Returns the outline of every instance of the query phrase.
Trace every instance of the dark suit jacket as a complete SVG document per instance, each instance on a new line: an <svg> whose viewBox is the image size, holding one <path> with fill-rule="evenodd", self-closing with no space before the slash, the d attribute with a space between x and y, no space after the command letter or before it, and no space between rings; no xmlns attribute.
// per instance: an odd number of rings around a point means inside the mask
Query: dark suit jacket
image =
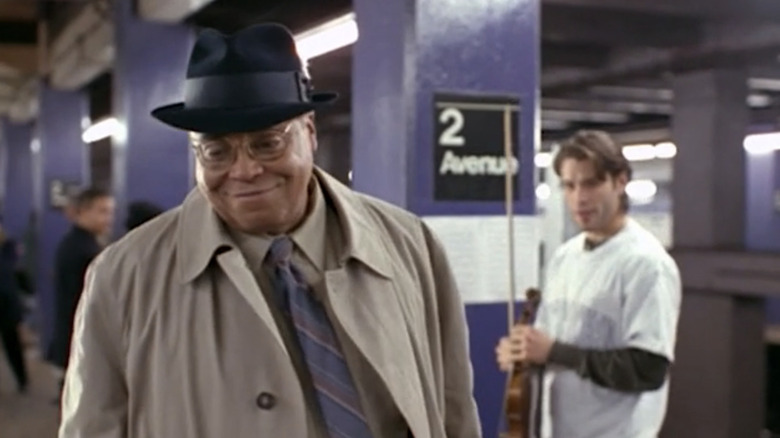
<svg viewBox="0 0 780 438"><path fill-rule="evenodd" d="M15 243L9 239L0 244L0 330L15 328L23 318L23 308L20 297L18 293L18 287L15 274L16 256Z"/></svg>
<svg viewBox="0 0 780 438"><path fill-rule="evenodd" d="M84 286L84 279L88 266L101 250L100 246L95 236L86 230L75 225L64 237L58 246L55 261L55 324L52 342L49 348L48 359L54 364L63 368L67 368L72 328L76 308Z"/></svg>

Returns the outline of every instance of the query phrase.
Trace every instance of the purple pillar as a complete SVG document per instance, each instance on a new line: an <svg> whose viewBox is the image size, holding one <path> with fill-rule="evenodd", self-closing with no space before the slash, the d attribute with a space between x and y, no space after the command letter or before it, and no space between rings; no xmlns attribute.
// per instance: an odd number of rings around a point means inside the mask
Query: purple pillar
<svg viewBox="0 0 780 438"><path fill-rule="evenodd" d="M53 90L44 85L40 93L40 108L35 137L32 141L34 188L35 210L39 218L38 239L37 281L39 305L42 324L42 346L46 348L51 338L51 329L54 316L53 308L54 300L54 260L57 245L70 226L69 222L60 210L51 206L50 189L58 181L75 184L85 184L87 180L88 148L81 139L82 129L82 119L87 113L87 98L82 92Z"/></svg>
<svg viewBox="0 0 780 438"><path fill-rule="evenodd" d="M114 72L114 114L125 127L125 134L113 140L113 187L117 202L117 235L122 235L127 203L137 200L144 200L156 203L167 209L179 204L192 186L192 169L186 133L169 128L152 118L150 114L151 110L160 105L181 100L183 93L183 82L194 32L183 24L164 24L145 21L136 16L131 0L115 1L116 45L116 62Z"/></svg>
<svg viewBox="0 0 780 438"><path fill-rule="evenodd" d="M457 138L442 143L435 96L442 94L456 95L466 103L460 108L475 108L468 96L486 99L495 95L508 97L520 106L520 116L514 115L514 136L519 137L519 149L514 152L521 162L517 180L519 196L514 210L517 215L532 215L534 210L533 167L534 144L539 137L537 122L539 53L539 1L501 2L450 2L445 6L435 0L398 1L354 0L354 5L360 36L353 49L352 138L353 188L379 197L423 216L439 216L504 215L504 201L493 199L453 199L436 195L435 185L442 146L456 154L469 155L463 149L482 149L478 153L503 156L503 120L472 113L461 126L455 115L449 120L475 139L489 131L497 140L488 144L471 144L460 148ZM464 297L470 332L470 344L475 377L475 392L485 436L496 436L502 405L505 377L496 367L493 349L497 341L506 331L506 304L502 302L475 303ZM473 178L476 185L485 179Z"/></svg>
<svg viewBox="0 0 780 438"><path fill-rule="evenodd" d="M518 2L494 2L490 5L462 4L442 9L440 2L429 0L410 2L377 2L369 0L356 0L354 4L360 35L354 48L352 110L353 144L353 186L363 192L372 194L421 214L501 214L504 208L502 202L438 202L433 199L434 94L452 92L460 94L491 95L510 95L516 97L521 107L520 124L520 150L516 152L521 162L519 177L521 197L516 212L530 215L534 210L533 163L534 144L539 134L536 123L539 59L538 20L539 1L533 0Z"/></svg>
<svg viewBox="0 0 780 438"><path fill-rule="evenodd" d="M4 139L0 141L4 146L3 156L5 160L3 167L5 173L3 183L4 189L2 218L3 228L7 235L17 241L21 241L26 231L33 208L33 184L31 154L32 125L15 123L5 120L2 129Z"/></svg>

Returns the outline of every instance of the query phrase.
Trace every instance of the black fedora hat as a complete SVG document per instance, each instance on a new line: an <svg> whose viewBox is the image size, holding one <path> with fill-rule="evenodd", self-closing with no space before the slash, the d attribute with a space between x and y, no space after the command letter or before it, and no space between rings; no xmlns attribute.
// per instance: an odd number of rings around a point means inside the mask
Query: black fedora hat
<svg viewBox="0 0 780 438"><path fill-rule="evenodd" d="M207 29L199 33L190 57L186 75L184 101L153 109L152 116L171 126L185 130L203 133L223 133L261 130L313 110L336 99L338 94L329 92L315 93L298 54L293 36L287 28L278 24L260 24L246 28L231 35L226 35L212 29Z"/></svg>

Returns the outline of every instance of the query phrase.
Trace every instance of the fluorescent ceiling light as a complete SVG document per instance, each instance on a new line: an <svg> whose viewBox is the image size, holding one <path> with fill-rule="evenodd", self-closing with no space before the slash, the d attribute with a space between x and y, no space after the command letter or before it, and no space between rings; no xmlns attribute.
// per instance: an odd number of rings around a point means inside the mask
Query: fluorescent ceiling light
<svg viewBox="0 0 780 438"><path fill-rule="evenodd" d="M772 98L765 94L759 94L755 93L747 96L746 101L747 105L752 108L761 108L769 106L772 102Z"/></svg>
<svg viewBox="0 0 780 438"><path fill-rule="evenodd" d="M552 164L553 158L551 153L547 152L540 152L535 155L534 160L535 166L539 168L544 168L548 167Z"/></svg>
<svg viewBox="0 0 780 438"><path fill-rule="evenodd" d="M638 145L630 145L623 147L622 152L625 158L630 161L640 161L651 160L656 158L656 154L655 147L651 144L642 144Z"/></svg>
<svg viewBox="0 0 780 438"><path fill-rule="evenodd" d="M551 194L551 190L550 186L546 183L541 183L536 187L535 192L537 199L542 200L548 200Z"/></svg>
<svg viewBox="0 0 780 438"><path fill-rule="evenodd" d="M773 78L748 78L748 84L750 88L768 91L780 91L780 80Z"/></svg>
<svg viewBox="0 0 780 438"><path fill-rule="evenodd" d="M655 157L659 159L669 159L675 157L677 152L676 144L669 142L663 142L655 145L654 151L655 153Z"/></svg>
<svg viewBox="0 0 780 438"><path fill-rule="evenodd" d="M623 148L623 155L630 161L644 161L656 159L669 159L675 157L677 152L676 144L669 142L663 142L655 145L649 144L628 145Z"/></svg>
<svg viewBox="0 0 780 438"><path fill-rule="evenodd" d="M657 185L651 180L635 180L628 183L625 189L627 194L632 200L641 201L647 201L652 199L657 194Z"/></svg>
<svg viewBox="0 0 780 438"><path fill-rule="evenodd" d="M83 131L82 137L83 143L92 143L121 133L122 129L121 123L115 117L109 117L93 124Z"/></svg>
<svg viewBox="0 0 780 438"><path fill-rule="evenodd" d="M776 150L780 149L780 132L774 132L776 133L755 134L747 136L744 141L743 146L746 151L752 154L763 154L770 153Z"/></svg>
<svg viewBox="0 0 780 438"><path fill-rule="evenodd" d="M350 13L343 16L304 32L295 36L297 49L301 58L305 62L311 59L324 54L355 43L358 38L358 28L354 13Z"/></svg>

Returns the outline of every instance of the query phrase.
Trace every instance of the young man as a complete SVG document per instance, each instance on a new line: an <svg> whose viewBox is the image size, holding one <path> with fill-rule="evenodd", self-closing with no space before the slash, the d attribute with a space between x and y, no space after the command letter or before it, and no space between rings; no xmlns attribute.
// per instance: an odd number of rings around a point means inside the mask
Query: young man
<svg viewBox="0 0 780 438"><path fill-rule="evenodd" d="M17 246L15 241L6 235L2 227L0 225L0 342L3 346L10 366L15 376L19 393L26 393L28 385L28 376L27 367L24 355L24 347L21 335L21 330L24 313L24 309L15 272L18 257Z"/></svg>
<svg viewBox="0 0 780 438"><path fill-rule="evenodd" d="M280 25L260 23L229 36L207 29L198 36L187 71L185 102L157 108L152 114L166 124L189 132L197 159L197 186L180 206L159 216L104 251L92 265L78 314L72 358L66 381L60 438L178 437L405 438L478 438L481 432L474 400L464 310L442 246L419 218L387 203L356 193L313 165L318 140L313 111L336 96L314 91L296 50L292 33Z"/></svg>
<svg viewBox="0 0 780 438"><path fill-rule="evenodd" d="M561 246L551 261L547 274L548 278L535 326L516 326L509 336L500 340L496 350L499 366L505 370L522 361L545 366L542 402L542 437L562 438L656 438L664 420L668 390L668 370L673 359L681 296L681 284L676 264L657 240L627 215L629 205L625 189L632 172L620 149L605 132L581 131L563 143L554 161L554 169L560 178L569 210L582 232Z"/></svg>
<svg viewBox="0 0 780 438"><path fill-rule="evenodd" d="M48 357L52 364L64 370L68 365L68 354L75 311L84 286L84 279L88 266L101 250L100 240L109 233L113 224L114 200L109 192L99 188L87 188L76 195L70 202L73 225L58 245L55 257L55 306L56 318L52 342L49 347Z"/></svg>

